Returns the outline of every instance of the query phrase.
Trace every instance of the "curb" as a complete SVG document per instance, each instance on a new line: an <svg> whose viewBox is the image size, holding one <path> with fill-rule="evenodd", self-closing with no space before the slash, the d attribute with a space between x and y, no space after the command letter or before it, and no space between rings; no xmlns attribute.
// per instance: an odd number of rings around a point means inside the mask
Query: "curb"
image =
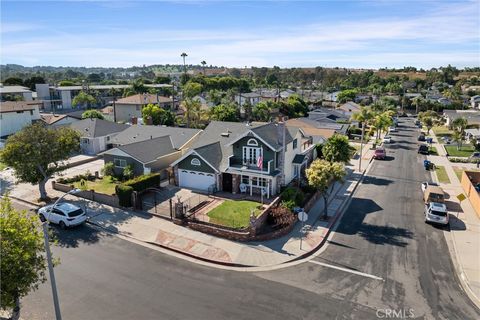
<svg viewBox="0 0 480 320"><path fill-rule="evenodd" d="M458 252L455 241L453 232L449 229L448 231L444 230L443 234L444 234L449 252L452 259L452 263L456 272L456 274L460 281L459 282L462 288L466 294L470 299L475 306L480 309L480 299L473 291L470 286L467 275L465 274L464 269L458 258ZM438 179L435 171L431 175L438 184ZM448 244L451 243L451 245Z"/></svg>
<svg viewBox="0 0 480 320"><path fill-rule="evenodd" d="M22 199L18 198L14 196L9 195L7 196L11 199L17 200L16 201L20 202L36 207L37 209L40 208L40 205L36 203L32 202Z"/></svg>

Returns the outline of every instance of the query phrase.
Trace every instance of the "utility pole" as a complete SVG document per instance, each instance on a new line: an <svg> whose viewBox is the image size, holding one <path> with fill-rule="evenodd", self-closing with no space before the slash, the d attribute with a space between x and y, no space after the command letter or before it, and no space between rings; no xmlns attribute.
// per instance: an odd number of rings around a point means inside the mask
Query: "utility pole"
<svg viewBox="0 0 480 320"><path fill-rule="evenodd" d="M51 285L54 305L56 320L60 320L62 319L61 315L59 302L56 285L55 277L53 268L53 264L51 254L49 243L48 230L48 223L46 220L42 225L44 237L44 243L47 259L48 266Z"/></svg>

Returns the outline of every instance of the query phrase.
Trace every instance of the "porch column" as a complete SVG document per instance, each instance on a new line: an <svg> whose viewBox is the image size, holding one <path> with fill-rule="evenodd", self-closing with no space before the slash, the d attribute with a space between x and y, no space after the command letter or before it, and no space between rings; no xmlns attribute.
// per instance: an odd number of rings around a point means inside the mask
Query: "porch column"
<svg viewBox="0 0 480 320"><path fill-rule="evenodd" d="M249 179L250 189L250 196L252 196L252 178L250 175Z"/></svg>
<svg viewBox="0 0 480 320"><path fill-rule="evenodd" d="M268 179L267 180L267 199L271 198L270 197L270 181L272 180Z"/></svg>

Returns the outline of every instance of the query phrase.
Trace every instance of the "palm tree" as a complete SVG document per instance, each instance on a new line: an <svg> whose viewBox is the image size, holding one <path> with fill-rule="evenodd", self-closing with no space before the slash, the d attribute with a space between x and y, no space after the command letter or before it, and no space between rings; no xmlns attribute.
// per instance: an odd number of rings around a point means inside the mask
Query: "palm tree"
<svg viewBox="0 0 480 320"><path fill-rule="evenodd" d="M363 148L364 140L365 128L368 123L373 119L373 114L370 109L370 108L366 107L362 107L359 112L355 112L352 116L352 120L358 121L362 126L361 143L360 153L359 164L359 171L361 171L361 162L363 154Z"/></svg>
<svg viewBox="0 0 480 320"><path fill-rule="evenodd" d="M182 59L183 57L184 72L186 75L186 65L185 60L188 55L186 54L188 53L183 52L181 55Z"/></svg>
<svg viewBox="0 0 480 320"><path fill-rule="evenodd" d="M456 142L457 144L457 150L460 150L462 144L463 138L463 134L459 131L457 131L455 130L452 135L452 140Z"/></svg>
<svg viewBox="0 0 480 320"><path fill-rule="evenodd" d="M418 96L412 99L412 103L413 101L416 107L416 114L420 113L419 112L419 104L423 104L424 100L423 97L419 96Z"/></svg>
<svg viewBox="0 0 480 320"><path fill-rule="evenodd" d="M200 101L191 99L187 99L182 102L182 105L185 110L185 117L187 122L187 126L188 128L193 127L197 127L202 115L201 112L201 105Z"/></svg>
<svg viewBox="0 0 480 320"><path fill-rule="evenodd" d="M205 67L207 63L206 62L204 59L202 62L201 60L202 68L203 66L203 71L204 77L206 75L205 71Z"/></svg>

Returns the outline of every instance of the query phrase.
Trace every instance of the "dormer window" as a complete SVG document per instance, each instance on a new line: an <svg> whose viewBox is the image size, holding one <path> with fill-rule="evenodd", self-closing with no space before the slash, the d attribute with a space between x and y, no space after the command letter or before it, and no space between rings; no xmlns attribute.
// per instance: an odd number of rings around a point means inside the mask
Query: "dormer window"
<svg viewBox="0 0 480 320"><path fill-rule="evenodd" d="M196 166L200 166L201 164L200 160L197 158L193 158L191 161L191 165Z"/></svg>
<svg viewBox="0 0 480 320"><path fill-rule="evenodd" d="M247 141L247 145L250 146L258 146L258 142L254 139L250 139Z"/></svg>

